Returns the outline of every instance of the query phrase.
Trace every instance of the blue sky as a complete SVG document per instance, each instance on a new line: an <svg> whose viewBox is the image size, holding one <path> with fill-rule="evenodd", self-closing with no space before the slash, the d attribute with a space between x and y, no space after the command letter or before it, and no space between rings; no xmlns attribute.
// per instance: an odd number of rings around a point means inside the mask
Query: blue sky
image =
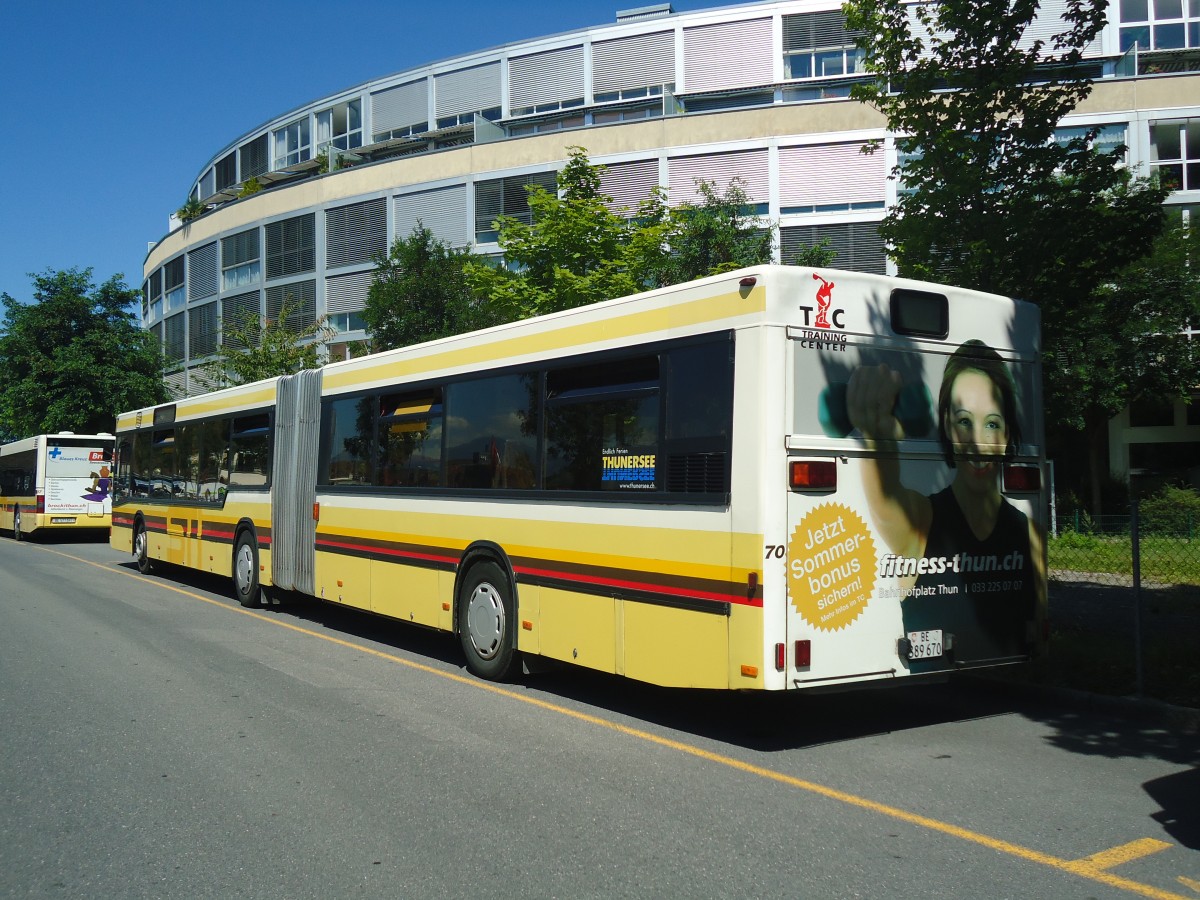
<svg viewBox="0 0 1200 900"><path fill-rule="evenodd" d="M91 266L97 284L120 272L129 286L140 288L146 246L165 235L168 215L182 204L198 171L215 153L245 132L297 106L369 80L440 59L507 43L615 21L616 10L648 6L652 0L572 0L568 2L414 2L410 0L339 2L227 0L145 2L81 0L0 0L0 104L5 114L5 134L0 143L0 291L26 302L33 298L30 272ZM677 12L728 4L714 0L673 0Z"/></svg>

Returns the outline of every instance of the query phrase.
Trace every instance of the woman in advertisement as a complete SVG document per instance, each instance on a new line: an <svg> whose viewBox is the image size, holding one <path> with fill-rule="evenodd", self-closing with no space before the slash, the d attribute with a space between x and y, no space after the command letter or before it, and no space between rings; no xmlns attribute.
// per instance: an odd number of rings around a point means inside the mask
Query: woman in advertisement
<svg viewBox="0 0 1200 900"><path fill-rule="evenodd" d="M896 451L870 455L862 461L863 485L875 527L893 555L881 564L881 575L897 576L905 633L939 628L952 637L954 660L978 662L1029 653L1031 630L1041 583L1042 539L1037 527L1001 494L1000 479L1004 460L1013 458L1021 439L1014 381L1000 354L979 340L970 340L958 348L947 361L937 402L938 439L953 477L948 487L929 495L900 483L900 459ZM902 387L900 375L885 365L862 367L852 374L847 391L848 417L870 447L885 450L906 436L894 408ZM913 669L941 667L911 661Z"/></svg>

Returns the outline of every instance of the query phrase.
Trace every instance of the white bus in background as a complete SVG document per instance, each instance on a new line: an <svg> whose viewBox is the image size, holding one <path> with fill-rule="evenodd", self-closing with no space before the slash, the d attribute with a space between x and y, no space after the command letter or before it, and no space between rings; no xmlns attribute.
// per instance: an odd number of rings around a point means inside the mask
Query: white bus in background
<svg viewBox="0 0 1200 900"><path fill-rule="evenodd" d="M825 689L1022 662L1037 650L1045 610L1044 497L1038 309L1006 297L846 271L765 265L118 415L112 546L135 556L143 572L163 562L230 576L239 602L256 606L267 591L293 591L458 635L470 670L484 678L509 678L525 657L557 660L664 686L746 690Z"/></svg>
<svg viewBox="0 0 1200 900"><path fill-rule="evenodd" d="M39 532L79 529L108 529L111 524L111 469L114 438L112 434L77 434L65 431L54 434L44 434L0 446L0 531L20 540Z"/></svg>

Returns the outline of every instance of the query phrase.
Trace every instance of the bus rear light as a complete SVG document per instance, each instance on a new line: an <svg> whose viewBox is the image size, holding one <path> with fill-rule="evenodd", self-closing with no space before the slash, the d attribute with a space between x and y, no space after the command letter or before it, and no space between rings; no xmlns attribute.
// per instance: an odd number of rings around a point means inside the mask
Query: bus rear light
<svg viewBox="0 0 1200 900"><path fill-rule="evenodd" d="M1036 466L1005 464L1003 468L1003 487L1005 491L1028 492L1038 492L1041 487L1040 469Z"/></svg>
<svg viewBox="0 0 1200 900"><path fill-rule="evenodd" d="M837 486L837 479L836 460L792 460L789 465L789 485L792 490L834 490Z"/></svg>
<svg viewBox="0 0 1200 900"><path fill-rule="evenodd" d="M775 643L775 666L777 671L784 671L786 667L786 647L785 643Z"/></svg>
<svg viewBox="0 0 1200 900"><path fill-rule="evenodd" d="M45 510L45 498L44 494L38 494L36 497L36 514L44 514Z"/></svg>
<svg viewBox="0 0 1200 900"><path fill-rule="evenodd" d="M795 641L795 664L796 668L806 668L811 666L811 640L805 639Z"/></svg>

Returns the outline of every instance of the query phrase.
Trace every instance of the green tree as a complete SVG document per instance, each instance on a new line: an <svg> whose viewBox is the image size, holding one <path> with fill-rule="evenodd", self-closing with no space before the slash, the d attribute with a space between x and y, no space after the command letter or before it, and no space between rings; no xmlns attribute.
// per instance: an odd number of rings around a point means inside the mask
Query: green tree
<svg viewBox="0 0 1200 900"><path fill-rule="evenodd" d="M1132 402L1186 399L1200 379L1200 348L1183 330L1200 317L1200 230L1178 224L1163 232L1148 255L1124 268L1112 281L1097 288L1096 301L1081 308L1073 328L1064 329L1054 342L1054 352L1047 355L1045 379L1057 385L1058 402L1066 409L1058 417L1072 422L1081 441L1069 434L1058 438L1066 445L1058 449L1059 455L1090 459L1088 484L1084 485L1094 498L1100 495L1104 463L1102 456L1107 421Z"/></svg>
<svg viewBox="0 0 1200 900"><path fill-rule="evenodd" d="M600 191L603 167L591 164L583 147L571 147L566 165L557 176L558 193L535 186L529 188L530 225L510 217L500 217L497 222L506 267L475 263L469 266L469 276L475 290L501 309L506 317L516 319L575 307L634 293L650 284L663 259L669 216L661 194L655 193L640 206L634 218L623 217L611 208L612 198Z"/></svg>
<svg viewBox="0 0 1200 900"><path fill-rule="evenodd" d="M669 207L663 190L657 188L635 208L615 208L613 200L600 187L604 167L590 162L583 147L571 147L566 165L558 174L556 193L536 186L529 188L530 223L503 216L497 222L505 267L473 262L467 270L474 289L514 319L576 307L772 260L775 226L751 213L743 185L735 178L722 193L712 182L701 182L702 203ZM827 264L834 255L826 247L804 253L802 264Z"/></svg>
<svg viewBox="0 0 1200 900"><path fill-rule="evenodd" d="M1046 359L1071 358L1073 345L1082 340L1100 346L1105 335L1090 331L1118 315L1113 295L1104 290L1122 270L1147 254L1165 224L1161 205L1168 191L1155 182L1136 179L1120 163L1124 152L1108 153L1096 147L1096 131L1066 138L1057 133L1061 120L1089 95L1093 84L1081 63L1084 51L1104 28L1107 4L1075 0L1068 4L1062 31L1046 42L1025 37L1040 5L1038 0L947 0L914 6L897 0L850 0L844 7L849 28L861 30L858 44L876 81L855 85L851 96L880 108L896 138L901 193L879 229L902 275L936 279L1031 300L1041 306ZM1081 380L1050 363L1045 380L1048 424L1066 430L1085 428L1097 439L1112 409L1110 386L1090 378Z"/></svg>
<svg viewBox="0 0 1200 900"><path fill-rule="evenodd" d="M679 283L743 267L768 263L772 260L775 226L751 213L743 181L735 176L722 194L714 182L700 181L698 187L703 199L699 204L682 204L670 211L667 230L670 252L663 257L661 268L656 274L656 282L662 286Z"/></svg>
<svg viewBox="0 0 1200 900"><path fill-rule="evenodd" d="M298 302L289 294L282 305L279 316L264 319L254 312L224 324L222 339L215 358L205 368L214 385L238 385L320 367L322 344L332 339L336 333L323 318L305 324Z"/></svg>
<svg viewBox="0 0 1200 900"><path fill-rule="evenodd" d="M375 350L386 350L499 324L505 320L498 306L479 299L470 286L467 275L468 265L485 265L472 252L449 247L435 238L431 231L419 223L407 237L396 239L388 253L376 258L376 268L363 314Z"/></svg>
<svg viewBox="0 0 1200 900"><path fill-rule="evenodd" d="M5 317L0 328L0 429L16 437L65 430L80 432L112 431L117 413L166 400L161 352L150 334L141 330L133 313L140 293L127 287L119 274L96 286L90 269L72 269L31 274L34 288L33 302L26 306L5 293L0 295Z"/></svg>

